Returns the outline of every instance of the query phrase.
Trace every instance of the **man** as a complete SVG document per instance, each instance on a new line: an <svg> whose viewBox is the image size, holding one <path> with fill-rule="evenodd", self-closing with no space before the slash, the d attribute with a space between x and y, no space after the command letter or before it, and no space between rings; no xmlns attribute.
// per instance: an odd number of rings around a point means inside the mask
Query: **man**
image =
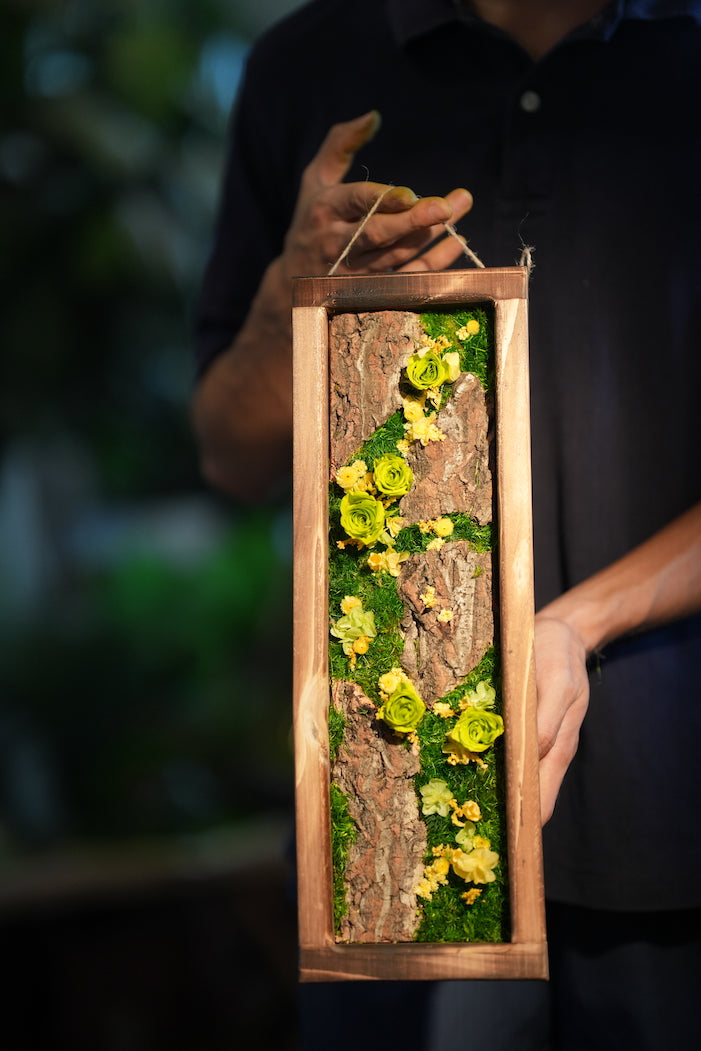
<svg viewBox="0 0 701 1051"><path fill-rule="evenodd" d="M647 0L556 2L552 0L389 0L386 4L326 0L303 9L265 37L253 52L236 116L217 238L199 309L199 353L202 372L192 409L206 474L243 500L263 497L260 479L275 481L290 467L290 277L326 273L382 190L394 183L351 252L346 272L442 268L463 262L453 238L438 239L445 221L458 223L486 265L508 265L518 258L522 241L536 247L530 300L538 713L543 811L547 888L554 988L568 994L557 1020L558 1047L611 1045L654 1048L685 1035L684 1001L701 975L698 932L701 903L701 848L694 815L701 804L697 757L701 734L701 498L699 384L701 151L695 115L701 95L701 4Z"/></svg>

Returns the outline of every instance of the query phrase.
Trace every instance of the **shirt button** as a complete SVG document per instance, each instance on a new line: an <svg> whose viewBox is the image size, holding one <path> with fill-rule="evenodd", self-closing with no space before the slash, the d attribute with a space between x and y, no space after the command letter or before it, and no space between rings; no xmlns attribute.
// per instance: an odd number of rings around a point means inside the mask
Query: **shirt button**
<svg viewBox="0 0 701 1051"><path fill-rule="evenodd" d="M521 96L519 103L522 110L527 113L534 113L541 107L541 98L539 94L532 90L526 90Z"/></svg>

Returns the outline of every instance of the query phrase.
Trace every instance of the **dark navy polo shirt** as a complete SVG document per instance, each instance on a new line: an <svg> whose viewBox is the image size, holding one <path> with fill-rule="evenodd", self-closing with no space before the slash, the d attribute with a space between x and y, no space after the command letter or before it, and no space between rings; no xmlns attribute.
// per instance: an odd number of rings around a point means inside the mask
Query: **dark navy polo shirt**
<svg viewBox="0 0 701 1051"><path fill-rule="evenodd" d="M357 157L349 178L409 185L420 195L444 194L458 185L470 188L476 203L459 228L488 267L515 264L525 243L535 249L529 308L536 593L538 607L616 559L701 498L701 403L701 3L614 2L536 63L505 34L477 20L456 0L316 0L273 28L253 49L233 120L222 207L198 312L198 360L201 368L229 343L243 321L266 264L281 250L303 171L331 124L379 108L384 122L378 135ZM697 815L701 810L701 617L608 646L592 676L592 697L578 752L545 835L547 894L555 900L620 909L701 906L701 846Z"/></svg>

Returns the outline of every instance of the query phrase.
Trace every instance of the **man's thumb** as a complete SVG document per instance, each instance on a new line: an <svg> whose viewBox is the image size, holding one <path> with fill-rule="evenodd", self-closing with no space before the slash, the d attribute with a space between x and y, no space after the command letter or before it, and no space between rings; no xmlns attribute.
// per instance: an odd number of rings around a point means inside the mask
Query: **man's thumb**
<svg viewBox="0 0 701 1051"><path fill-rule="evenodd" d="M373 138L382 123L379 111L373 110L353 120L333 125L327 134L316 156L310 166L315 170L314 174L320 182L331 185L340 182L346 174L351 165L356 152Z"/></svg>

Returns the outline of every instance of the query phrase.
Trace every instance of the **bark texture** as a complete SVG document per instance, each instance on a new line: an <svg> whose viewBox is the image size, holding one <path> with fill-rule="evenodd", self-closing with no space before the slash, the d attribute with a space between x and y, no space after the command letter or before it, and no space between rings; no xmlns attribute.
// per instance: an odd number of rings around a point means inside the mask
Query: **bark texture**
<svg viewBox="0 0 701 1051"><path fill-rule="evenodd" d="M466 541L448 542L438 551L428 551L414 555L404 564L397 582L399 594L405 606L402 628L406 639L401 664L428 706L458 685L480 661L494 640L494 623L492 607L492 573L490 553L478 553L471 549ZM447 623L437 619L441 609L451 610L454 616ZM435 589L435 605L430 606L422 596L429 596L428 587Z"/></svg>
<svg viewBox="0 0 701 1051"><path fill-rule="evenodd" d="M455 382L450 399L438 415L436 423L446 436L446 440L429 442L426 447L413 443L406 459L414 471L415 481L411 491L401 500L400 511L411 523L456 512L464 512L481 524L488 524L492 518L492 479L489 457L490 451L488 411L484 392L476 376L466 372Z"/></svg>
<svg viewBox="0 0 701 1051"><path fill-rule="evenodd" d="M411 941L418 924L414 888L423 874L423 859L427 846L425 825L420 817L413 779L419 771L419 757L376 719L376 707L357 685L346 682L334 682L331 701L344 715L346 722L344 740L333 768L332 779L348 798L349 811L359 831L349 854L346 870L348 913L342 924L339 940L350 942L380 942Z"/></svg>
<svg viewBox="0 0 701 1051"><path fill-rule="evenodd" d="M380 311L357 314L346 313L333 316L329 326L329 351L332 367L330 398L331 471L335 473L389 417L402 404L399 389L400 372L423 335L418 314L404 311Z"/></svg>

